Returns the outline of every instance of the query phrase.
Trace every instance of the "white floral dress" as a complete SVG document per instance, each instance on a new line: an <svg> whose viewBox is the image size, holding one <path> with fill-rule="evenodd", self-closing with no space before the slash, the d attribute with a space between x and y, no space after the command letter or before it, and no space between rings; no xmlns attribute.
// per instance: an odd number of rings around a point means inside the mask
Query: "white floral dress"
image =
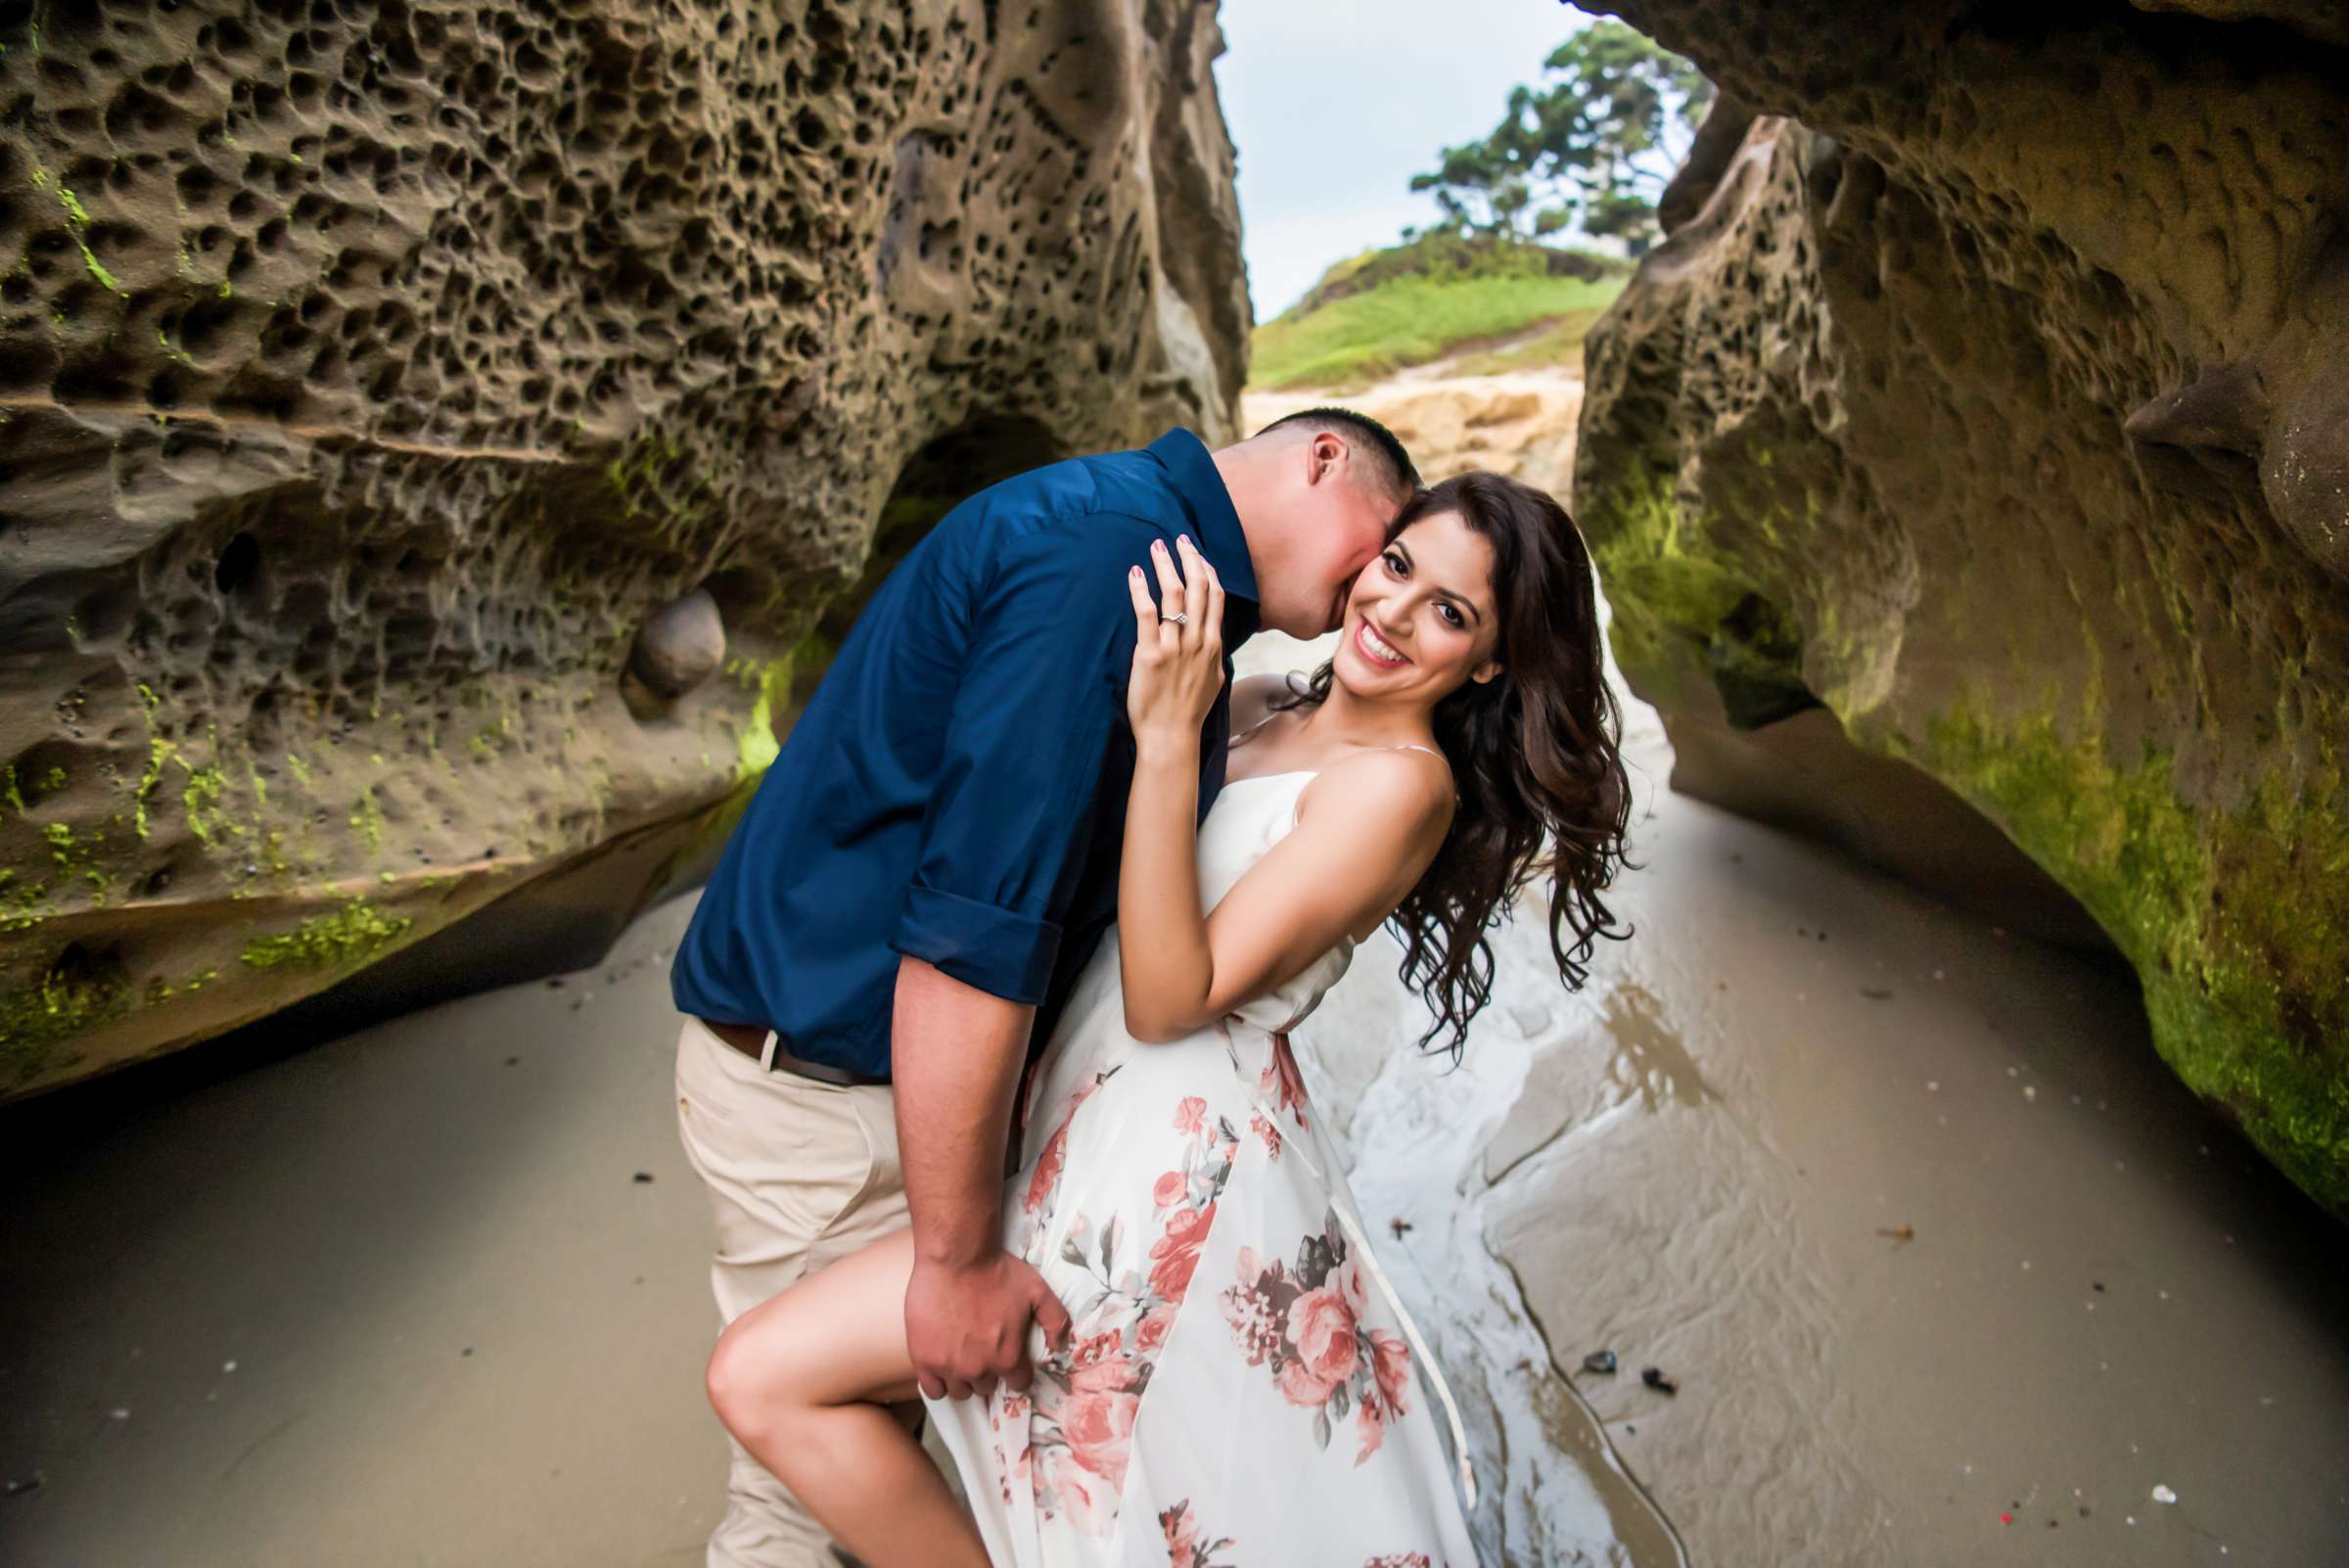
<svg viewBox="0 0 2349 1568"><path fill-rule="evenodd" d="M1471 1568L1475 1558L1438 1423L1416 1374L1427 1373L1447 1414L1451 1401L1374 1263L1285 1037L1349 966L1350 941L1218 1026L1171 1043L1142 1044L1125 1032L1116 929L1089 960L1029 1087L1022 1167L1005 1197L1006 1247L1041 1270L1075 1319L1070 1349L1047 1354L1036 1337L1037 1374L1028 1394L927 1404L962 1476L992 1562L1002 1568ZM1224 787L1201 827L1198 870L1208 909L1292 826L1310 771L1236 779Z"/></svg>

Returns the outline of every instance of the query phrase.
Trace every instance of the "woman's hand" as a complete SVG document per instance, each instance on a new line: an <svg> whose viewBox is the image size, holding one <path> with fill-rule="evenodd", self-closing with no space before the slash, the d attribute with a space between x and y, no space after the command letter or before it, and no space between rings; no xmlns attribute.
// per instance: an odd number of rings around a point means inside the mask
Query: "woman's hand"
<svg viewBox="0 0 2349 1568"><path fill-rule="evenodd" d="M1128 583L1137 619L1137 638L1128 696L1128 718L1141 752L1174 745L1198 745L1200 730L1223 683L1221 629L1225 594L1211 565L1186 536L1178 536L1176 547L1182 556L1180 575L1163 543L1153 541L1152 558L1158 581L1158 599L1154 601L1143 570L1131 569Z"/></svg>

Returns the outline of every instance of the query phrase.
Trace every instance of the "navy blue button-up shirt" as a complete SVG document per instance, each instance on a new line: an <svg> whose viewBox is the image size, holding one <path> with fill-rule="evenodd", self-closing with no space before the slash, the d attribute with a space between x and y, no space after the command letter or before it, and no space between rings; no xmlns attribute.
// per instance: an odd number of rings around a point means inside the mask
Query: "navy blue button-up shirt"
<svg viewBox="0 0 2349 1568"><path fill-rule="evenodd" d="M878 1077L889 1075L895 980L902 953L997 996L1040 1006L1032 1047L1040 1047L1075 978L1116 912L1117 878L1134 750L1125 712L1135 631L1127 569L1149 564L1149 543L1190 533L1225 585L1227 652L1257 629L1258 589L1239 520L1210 454L1195 435L1174 429L1143 450L1060 462L996 484L956 506L890 575L861 613L735 829L676 954L670 980L677 1008L711 1020L776 1029L793 1056ZM1200 817L1221 788L1229 725L1226 683L1203 731Z"/></svg>

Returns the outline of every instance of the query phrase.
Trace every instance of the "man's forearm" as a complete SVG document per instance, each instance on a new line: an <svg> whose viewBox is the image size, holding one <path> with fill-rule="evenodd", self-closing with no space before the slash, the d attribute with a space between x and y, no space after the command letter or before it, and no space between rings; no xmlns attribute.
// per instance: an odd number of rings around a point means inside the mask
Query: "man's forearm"
<svg viewBox="0 0 2349 1568"><path fill-rule="evenodd" d="M980 1263L999 1250L1003 1169L1010 1111L1033 1022L1034 1007L1004 1000L944 975L924 960L902 957L898 974L893 1019L892 1063L900 1157L917 1259L958 1267Z"/></svg>

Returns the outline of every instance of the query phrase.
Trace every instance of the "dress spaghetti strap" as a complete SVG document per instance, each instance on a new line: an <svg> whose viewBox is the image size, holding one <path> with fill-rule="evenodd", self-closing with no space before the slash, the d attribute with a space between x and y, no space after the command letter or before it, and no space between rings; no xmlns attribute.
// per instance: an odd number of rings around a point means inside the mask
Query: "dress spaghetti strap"
<svg viewBox="0 0 2349 1568"><path fill-rule="evenodd" d="M1449 758L1438 749L1418 743L1405 743L1388 749L1393 750L1418 750L1438 758L1445 767L1449 779L1451 775L1451 765ZM1462 797L1455 782L1451 788L1456 805Z"/></svg>

